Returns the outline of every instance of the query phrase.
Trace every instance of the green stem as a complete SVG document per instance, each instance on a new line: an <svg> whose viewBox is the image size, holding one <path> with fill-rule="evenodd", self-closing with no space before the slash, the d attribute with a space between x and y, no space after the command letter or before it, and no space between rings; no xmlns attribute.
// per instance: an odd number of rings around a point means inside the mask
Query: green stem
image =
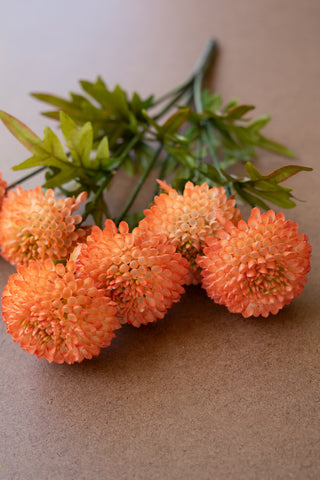
<svg viewBox="0 0 320 480"><path fill-rule="evenodd" d="M93 211L95 206L101 195L105 189L110 180L111 176L113 175L109 173L105 178L95 193L93 198L90 202L90 207L83 215L81 224L83 223L92 212Z"/></svg>
<svg viewBox="0 0 320 480"><path fill-rule="evenodd" d="M152 105L152 108L168 98L174 97L160 112L153 117L156 120L169 111L177 102L179 100L190 91L190 88L193 89L194 100L200 109L202 104L201 99L201 95L202 83L205 76L212 63L213 60L217 52L217 43L214 39L210 39L203 51L194 69L194 74L186 82L172 90L155 101ZM193 97L189 95L187 105Z"/></svg>
<svg viewBox="0 0 320 480"><path fill-rule="evenodd" d="M212 38L207 43L197 63L194 68L194 76L200 75L201 73L204 77L205 75L212 64L213 61L217 53L217 44L216 40Z"/></svg>
<svg viewBox="0 0 320 480"><path fill-rule="evenodd" d="M126 146L123 151L117 159L116 157L113 161L114 163L112 166L112 170L115 170L119 168L125 159L132 148L139 142L141 138L141 134L137 135L135 135Z"/></svg>
<svg viewBox="0 0 320 480"><path fill-rule="evenodd" d="M191 78L179 86L168 92L156 99L155 99L150 108L152 108L158 105L169 98L180 93L181 91L185 91L187 89L192 85L194 79L193 75Z"/></svg>
<svg viewBox="0 0 320 480"><path fill-rule="evenodd" d="M154 156L151 159L148 166L143 173L134 188L132 193L130 197L126 203L123 209L117 218L116 217L115 223L118 224L122 221L125 215L126 215L133 203L150 173L163 148L163 147L162 143L155 152Z"/></svg>
<svg viewBox="0 0 320 480"><path fill-rule="evenodd" d="M196 66L195 71L195 78L193 86L194 102L197 113L202 114L204 111L202 100L202 96L203 82L205 74L210 65L211 65L217 50L216 49L217 46L215 41L212 38L208 43L204 51L203 55L200 59L199 66ZM216 153L215 148L213 144L214 136L214 130L211 124L206 122L203 126L204 128L204 132L203 136L206 142L215 167L223 178L225 178L221 170L219 159ZM228 195L231 194L229 186L225 186Z"/></svg>
<svg viewBox="0 0 320 480"><path fill-rule="evenodd" d="M224 174L222 173L220 164L219 159L216 153L214 146L212 142L214 138L214 130L211 124L207 123L205 126L204 136L208 146L209 152L213 160L214 165L222 178L226 178ZM225 188L226 192L229 197L231 196L231 192L230 188L227 184L224 188Z"/></svg>
<svg viewBox="0 0 320 480"><path fill-rule="evenodd" d="M13 188L27 180L40 173L46 169L48 167L44 166L42 167L41 167L35 171L23 177L17 181L11 184L7 187L7 190L9 190Z"/></svg>
<svg viewBox="0 0 320 480"><path fill-rule="evenodd" d="M168 163L170 156L169 154L168 154L162 164L158 177L158 179L163 180L165 176ZM159 190L159 186L158 183L156 183L153 194L153 197L158 194Z"/></svg>
<svg viewBox="0 0 320 480"><path fill-rule="evenodd" d="M171 100L160 112L153 117L154 120L158 120L160 118L172 108L183 96L187 94L189 89L190 89L190 87L189 85L186 89L178 93L178 95Z"/></svg>

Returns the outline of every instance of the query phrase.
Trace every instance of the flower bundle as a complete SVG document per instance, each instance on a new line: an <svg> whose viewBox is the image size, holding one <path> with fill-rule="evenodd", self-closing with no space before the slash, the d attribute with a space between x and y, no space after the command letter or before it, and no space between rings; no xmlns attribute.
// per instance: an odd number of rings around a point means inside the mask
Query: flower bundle
<svg viewBox="0 0 320 480"><path fill-rule="evenodd" d="M282 167L268 175L261 175L251 162L256 155L255 146L288 156L293 156L289 150L263 136L260 131L270 118L262 117L249 124L244 116L254 107L231 102L222 111L220 97L202 90L202 81L215 49L215 43L211 41L202 60L189 81L157 100L152 96L144 101L135 93L130 101L120 86L110 92L100 78L95 84L81 82L82 87L93 99L73 94L70 101L46 94L36 94L37 98L58 107L59 112L46 112L48 116L59 120L68 151L53 131L47 127L42 140L20 121L2 111L0 118L13 134L32 152L32 156L13 169L41 167L9 187L0 175L0 255L17 267L17 273L11 275L3 293L2 310L8 333L27 351L51 362L72 363L92 358L111 342L115 331L126 323L139 327L164 317L169 308L181 299L185 285L200 284L214 301L245 317L274 314L301 294L310 268L311 246L306 235L298 232L298 225L270 209L266 200L286 208L294 207L290 189L282 187L279 183L298 172L310 168L293 165ZM140 177L117 217L111 219L105 194L119 169L132 173L140 172ZM159 180L151 204L142 212L131 212L131 206L151 171L156 168ZM46 171L46 183L31 190L23 190L19 184L40 171ZM228 170L233 164L244 161L247 177L237 177ZM253 208L247 222L243 221L237 203L247 201ZM161 124L159 120L175 107L176 111ZM63 193L63 198L55 198L55 187ZM91 215L94 225L84 223ZM74 214L84 204L84 212ZM184 105L179 104L182 98L187 99ZM257 206L268 211L262 214ZM160 111L150 112L160 106Z"/></svg>

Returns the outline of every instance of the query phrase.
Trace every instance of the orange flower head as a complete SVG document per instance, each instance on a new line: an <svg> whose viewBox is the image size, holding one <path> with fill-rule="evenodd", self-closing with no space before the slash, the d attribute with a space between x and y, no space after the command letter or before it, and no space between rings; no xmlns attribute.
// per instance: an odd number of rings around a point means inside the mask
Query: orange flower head
<svg viewBox="0 0 320 480"><path fill-rule="evenodd" d="M84 277L91 276L97 288L104 288L106 295L116 302L118 306L118 314L122 323L127 322L137 327L163 317L172 304L179 301L181 295L184 291L183 285L188 275L188 262L177 252L173 246L168 244L165 235L148 235L138 227L130 234L127 222L121 222L118 230L116 226L111 220L107 220L103 231L96 226L94 226L86 244L79 245L71 256L76 262L79 276Z"/></svg>
<svg viewBox="0 0 320 480"><path fill-rule="evenodd" d="M298 232L298 226L296 222L286 221L282 213L276 214L271 210L261 215L258 208L254 208L247 223L241 219L237 227L230 222L225 223L225 230L219 232L219 238L207 238L207 246L204 250L204 256L198 258L198 263L202 269L203 281L202 283L208 294L215 302L226 305L230 312L240 313L245 317L261 315L266 318L270 313L275 314L303 291L304 285L307 280L306 275L310 269L311 246L306 235Z"/></svg>
<svg viewBox="0 0 320 480"><path fill-rule="evenodd" d="M187 182L182 196L164 181L157 181L165 192L154 198L154 204L151 208L144 211L145 217L138 226L154 233L166 234L170 243L190 262L190 277L187 283L198 284L201 280L200 272L196 263L197 256L202 253L206 237L217 235L218 230L222 228L221 219L229 220L236 224L241 217L239 209L235 208L235 199L227 199L224 187L217 187L209 188L208 184L204 183L200 186L194 186L192 182Z"/></svg>
<svg viewBox="0 0 320 480"><path fill-rule="evenodd" d="M0 171L0 211L2 207L3 200L6 194L7 184L7 182L6 181L2 179L2 174Z"/></svg>
<svg viewBox="0 0 320 480"><path fill-rule="evenodd" d="M54 265L52 260L48 259L43 262L37 261L31 261L28 266L18 266L18 272L10 276L8 284L4 290L2 302L3 316L8 331L24 350L41 358L46 358L49 362L68 363L80 362L85 358L89 359L99 354L101 348L109 345L114 335L114 330L121 327L116 317L116 309L110 299L105 296L105 292L96 288L91 278L75 278L75 262L68 262L65 268L62 264Z"/></svg>
<svg viewBox="0 0 320 480"><path fill-rule="evenodd" d="M87 228L76 228L83 218L79 215L71 215L87 197L85 192L76 197L56 200L52 188L44 193L40 185L32 190L24 190L18 187L16 192L11 190L4 199L2 210L0 214L0 237L1 255L14 265L26 264L35 259L43 260L47 258L58 260L67 258L73 250L77 243L84 241L88 233Z"/></svg>

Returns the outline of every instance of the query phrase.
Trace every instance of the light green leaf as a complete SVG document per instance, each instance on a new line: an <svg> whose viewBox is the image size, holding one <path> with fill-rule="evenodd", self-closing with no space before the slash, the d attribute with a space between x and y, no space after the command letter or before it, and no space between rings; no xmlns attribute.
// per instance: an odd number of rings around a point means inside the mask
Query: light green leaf
<svg viewBox="0 0 320 480"><path fill-rule="evenodd" d="M263 179L263 177L254 166L251 162L248 162L245 164L245 168L251 180L258 180Z"/></svg>
<svg viewBox="0 0 320 480"><path fill-rule="evenodd" d="M107 137L103 137L98 146L96 154L96 161L98 161L100 166L103 168L107 168L109 165L110 156L108 140Z"/></svg>
<svg viewBox="0 0 320 480"><path fill-rule="evenodd" d="M92 126L90 122L85 123L83 127L79 130L78 126L76 124L68 115L61 111L60 116L61 128L67 145L70 151L74 164L79 166L90 167L90 154L92 149L93 143L93 131Z"/></svg>
<svg viewBox="0 0 320 480"><path fill-rule="evenodd" d="M4 124L8 129L27 149L33 153L35 151L35 147L41 142L41 139L30 129L23 123L16 118L7 113L3 111L0 111L0 118Z"/></svg>

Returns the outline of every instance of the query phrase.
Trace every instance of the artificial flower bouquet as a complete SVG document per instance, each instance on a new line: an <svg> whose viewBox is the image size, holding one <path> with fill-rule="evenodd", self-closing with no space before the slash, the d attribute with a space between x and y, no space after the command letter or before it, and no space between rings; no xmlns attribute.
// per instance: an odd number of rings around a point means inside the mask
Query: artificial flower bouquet
<svg viewBox="0 0 320 480"><path fill-rule="evenodd" d="M0 112L1 121L33 155L13 169L33 168L32 172L10 186L0 177L0 238L1 256L17 267L17 273L10 276L2 297L2 313L9 334L27 351L49 361L73 363L92 358L109 345L117 329L127 323L139 327L163 318L172 304L179 301L186 285L201 284L212 300L245 317L276 314L302 292L310 266L311 247L307 235L298 232L298 225L270 209L266 201L285 208L295 206L291 190L279 184L292 175L309 168L296 165L283 166L267 175L261 174L253 164L259 148L289 157L293 156L291 151L260 133L271 117L263 116L252 121L246 116L254 107L250 105L240 105L234 99L223 108L221 97L203 88L205 75L215 56L216 42L210 41L191 77L180 86L159 98L142 99L136 92L130 97L119 85L111 92L100 78L94 83L82 81L83 94L71 93L70 100L38 92L35 97L56 108L44 114L59 121L67 150L54 132L47 126L42 139L20 121L4 112ZM137 182L115 218L111 217L105 194L119 175L137 175ZM132 212L132 205L153 170L158 178L150 204L143 212ZM26 191L20 186L25 179L45 171L45 184ZM242 218L238 205L245 202L253 207L247 223ZM231 171L237 163L244 165L246 175L238 177ZM56 196L54 188L62 193L62 199Z"/></svg>

